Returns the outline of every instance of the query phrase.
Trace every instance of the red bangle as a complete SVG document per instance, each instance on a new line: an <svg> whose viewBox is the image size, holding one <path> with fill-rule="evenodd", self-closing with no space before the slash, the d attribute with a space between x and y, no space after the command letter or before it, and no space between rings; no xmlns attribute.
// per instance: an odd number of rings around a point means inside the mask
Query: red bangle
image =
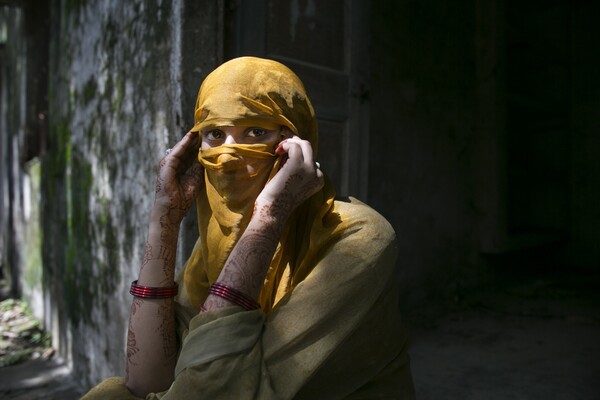
<svg viewBox="0 0 600 400"><path fill-rule="evenodd" d="M218 282L215 282L209 289L209 294L211 294L225 299L233 303L238 305L247 310L254 310L260 308L260 305L254 300L248 297L248 296L234 288Z"/></svg>
<svg viewBox="0 0 600 400"><path fill-rule="evenodd" d="M178 284L176 283L171 287L155 287L141 286L137 284L137 280L132 282L130 290L130 294L136 297L147 299L159 299L175 297L178 293Z"/></svg>

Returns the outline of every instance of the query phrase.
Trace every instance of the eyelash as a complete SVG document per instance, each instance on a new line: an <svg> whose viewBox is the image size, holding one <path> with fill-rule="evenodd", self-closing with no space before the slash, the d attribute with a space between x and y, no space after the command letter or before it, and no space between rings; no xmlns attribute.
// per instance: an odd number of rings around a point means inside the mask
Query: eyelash
<svg viewBox="0 0 600 400"><path fill-rule="evenodd" d="M205 132L203 135L206 139L211 140L218 140L223 138L224 136L223 132L219 130L210 130L212 131ZM219 137L217 138L214 137L214 134L219 134Z"/></svg>
<svg viewBox="0 0 600 400"><path fill-rule="evenodd" d="M268 134L268 131L262 128L252 127L245 132L246 136L251 137L255 137L255 138L264 136L264 135ZM208 140L222 140L225 136L223 132L219 130L211 130L204 133L203 136ZM259 134L254 134L254 130L260 132Z"/></svg>
<svg viewBox="0 0 600 400"><path fill-rule="evenodd" d="M267 131L264 129L253 127L255 128L250 128L246 133L247 136L254 137L259 137L263 136L267 134ZM260 134L253 136L249 135L255 131L260 131Z"/></svg>

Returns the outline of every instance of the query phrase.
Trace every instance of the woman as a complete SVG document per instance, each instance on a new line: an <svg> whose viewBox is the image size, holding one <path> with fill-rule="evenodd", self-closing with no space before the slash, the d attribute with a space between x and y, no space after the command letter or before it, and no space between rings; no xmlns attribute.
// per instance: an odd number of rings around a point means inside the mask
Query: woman
<svg viewBox="0 0 600 400"><path fill-rule="evenodd" d="M206 78L199 91L193 128L160 163L146 249L138 280L132 283L133 302L129 329L125 381L111 377L89 393L89 398L234 399L317 399L414 398L408 361L406 336L398 316L394 269L395 251L393 230L384 218L358 200L334 200L334 191L315 159L317 148L317 124L312 106L298 77L279 62L244 56L221 65ZM180 222L195 199L198 211L199 239L180 277L174 278L176 245Z"/></svg>

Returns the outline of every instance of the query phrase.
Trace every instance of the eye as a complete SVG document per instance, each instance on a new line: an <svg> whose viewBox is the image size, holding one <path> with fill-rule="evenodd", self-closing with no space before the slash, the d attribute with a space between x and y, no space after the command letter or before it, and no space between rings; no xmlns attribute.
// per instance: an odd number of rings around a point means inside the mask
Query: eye
<svg viewBox="0 0 600 400"><path fill-rule="evenodd" d="M222 131L218 130L212 130L203 133L203 137L207 140L211 141L220 140L224 138L224 134Z"/></svg>
<svg viewBox="0 0 600 400"><path fill-rule="evenodd" d="M263 135L267 134L267 131L263 129L259 128L252 128L247 131L247 136L250 137L254 137L254 138L263 136Z"/></svg>

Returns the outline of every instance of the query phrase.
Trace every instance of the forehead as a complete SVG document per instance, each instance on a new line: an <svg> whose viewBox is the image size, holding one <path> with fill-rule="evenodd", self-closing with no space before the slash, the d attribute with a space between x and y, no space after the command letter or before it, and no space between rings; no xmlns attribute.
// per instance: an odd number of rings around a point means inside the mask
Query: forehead
<svg viewBox="0 0 600 400"><path fill-rule="evenodd" d="M207 132L213 130L219 130L227 132L232 131L230 132L239 131L244 131L250 128L258 128L266 130L278 130L282 128L281 125L271 121L251 121L255 123L239 123L227 125L212 124L201 128L201 132Z"/></svg>

